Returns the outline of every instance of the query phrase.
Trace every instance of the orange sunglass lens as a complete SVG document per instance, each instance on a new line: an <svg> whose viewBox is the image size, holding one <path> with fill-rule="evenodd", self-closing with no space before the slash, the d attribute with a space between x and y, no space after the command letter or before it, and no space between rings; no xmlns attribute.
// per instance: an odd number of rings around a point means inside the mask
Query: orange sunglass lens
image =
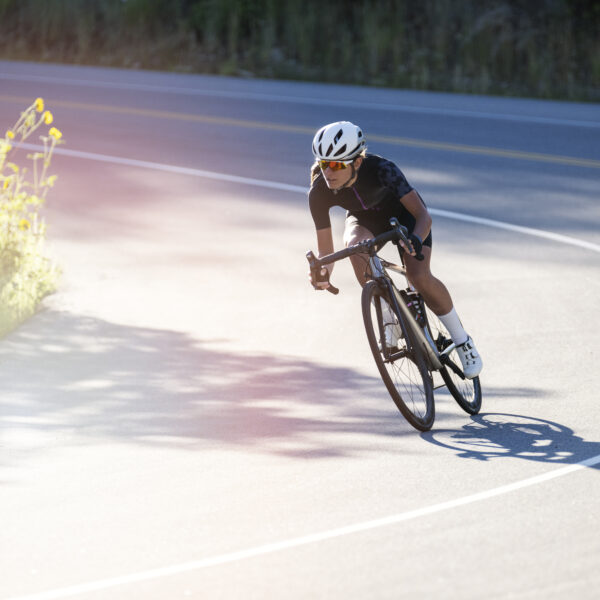
<svg viewBox="0 0 600 600"><path fill-rule="evenodd" d="M319 161L319 164L322 170L325 170L328 166L331 170L335 170L334 171L346 168L346 164L344 162L334 161Z"/></svg>

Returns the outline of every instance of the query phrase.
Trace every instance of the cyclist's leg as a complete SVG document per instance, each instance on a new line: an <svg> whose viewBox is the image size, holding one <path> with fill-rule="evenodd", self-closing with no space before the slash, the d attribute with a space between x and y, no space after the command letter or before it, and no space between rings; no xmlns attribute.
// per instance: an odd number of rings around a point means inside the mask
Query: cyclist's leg
<svg viewBox="0 0 600 600"><path fill-rule="evenodd" d="M358 219L354 216L350 215L346 219L343 239L345 247L350 246L371 238L375 235L368 229L359 223ZM357 280L363 287L368 279L369 263L367 254L360 254L349 257L351 261Z"/></svg>
<svg viewBox="0 0 600 600"><path fill-rule="evenodd" d="M460 358L465 374L469 378L475 377L482 371L482 361L472 340L465 330L455 309L449 292L444 284L432 274L430 269L431 247L423 245L422 253L425 257L423 261L418 261L413 257L405 253L404 258L408 279L419 292L428 306L440 319L450 334L454 342L457 346Z"/></svg>
<svg viewBox="0 0 600 600"><path fill-rule="evenodd" d="M403 259L406 267L407 276L411 284L419 291L426 303L433 312L438 315L444 315L452 311L453 306L452 299L448 290L444 284L431 273L430 267L431 255L432 251L431 247L424 245L422 248L423 260L419 261L405 252Z"/></svg>

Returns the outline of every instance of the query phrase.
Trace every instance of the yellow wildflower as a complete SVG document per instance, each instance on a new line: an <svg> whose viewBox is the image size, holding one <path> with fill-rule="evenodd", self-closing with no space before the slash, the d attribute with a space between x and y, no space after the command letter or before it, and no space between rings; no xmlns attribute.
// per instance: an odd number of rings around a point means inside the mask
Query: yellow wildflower
<svg viewBox="0 0 600 600"><path fill-rule="evenodd" d="M52 123L53 121L53 116L51 112L50 111L46 111L44 114L44 123L48 125Z"/></svg>
<svg viewBox="0 0 600 600"><path fill-rule="evenodd" d="M31 223L26 219L24 218L20 220L19 225L19 229L23 231L29 230L31 226Z"/></svg>
<svg viewBox="0 0 600 600"><path fill-rule="evenodd" d="M13 131L11 130L7 130L6 133L6 137L9 139L14 139L15 137L15 135Z"/></svg>
<svg viewBox="0 0 600 600"><path fill-rule="evenodd" d="M5 190L9 187L11 179L9 178L11 177L7 177L4 179L3 186L3 190Z"/></svg>
<svg viewBox="0 0 600 600"><path fill-rule="evenodd" d="M44 109L44 102L42 98L38 97L35 101L35 108L37 112L42 112Z"/></svg>
<svg viewBox="0 0 600 600"><path fill-rule="evenodd" d="M62 132L56 128L54 127L52 127L49 131L49 135L53 137L57 140L59 140L62 136Z"/></svg>

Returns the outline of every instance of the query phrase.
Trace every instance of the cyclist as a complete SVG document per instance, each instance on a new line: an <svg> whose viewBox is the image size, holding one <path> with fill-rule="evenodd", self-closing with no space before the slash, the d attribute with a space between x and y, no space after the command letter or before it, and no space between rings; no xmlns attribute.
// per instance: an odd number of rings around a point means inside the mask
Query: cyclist
<svg viewBox="0 0 600 600"><path fill-rule="evenodd" d="M349 121L339 121L324 126L318 130L313 139L312 150L316 160L311 169L311 187L309 193L309 206L316 229L319 257L332 253L334 248L329 211L332 206L339 206L347 210L343 240L347 247L389 230L389 219L395 217L408 229L413 249L412 253L405 247L404 261L409 281L420 293L431 310L440 318L456 345L466 378L475 378L482 369L482 361L471 338L464 329L445 285L430 272L430 264L432 246L431 217L425 204L416 190L410 185L401 171L393 162L374 154L367 154L365 139L360 128ZM360 254L350 257L359 284L364 285L369 277L366 271L367 259ZM384 317L386 321L386 344L395 345L401 334L396 326L396 332L389 330L394 320L391 312L388 308ZM333 263L321 269L319 280L311 282L319 289L328 288ZM420 253L425 257L422 261L414 257Z"/></svg>

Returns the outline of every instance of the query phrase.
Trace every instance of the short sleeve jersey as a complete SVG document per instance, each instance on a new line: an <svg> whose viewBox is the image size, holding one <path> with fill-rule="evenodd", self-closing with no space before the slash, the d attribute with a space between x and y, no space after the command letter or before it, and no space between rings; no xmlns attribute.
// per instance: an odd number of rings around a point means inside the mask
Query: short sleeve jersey
<svg viewBox="0 0 600 600"><path fill-rule="evenodd" d="M415 221L413 216L399 200L413 189L399 168L392 162L380 156L368 154L358 170L356 182L350 187L335 191L328 188L322 173L317 176L309 190L309 206L316 229L323 229L331 227L329 212L332 206L339 206L347 210L347 215L356 217L358 221L376 235L389 229L389 218L395 217L412 232Z"/></svg>

